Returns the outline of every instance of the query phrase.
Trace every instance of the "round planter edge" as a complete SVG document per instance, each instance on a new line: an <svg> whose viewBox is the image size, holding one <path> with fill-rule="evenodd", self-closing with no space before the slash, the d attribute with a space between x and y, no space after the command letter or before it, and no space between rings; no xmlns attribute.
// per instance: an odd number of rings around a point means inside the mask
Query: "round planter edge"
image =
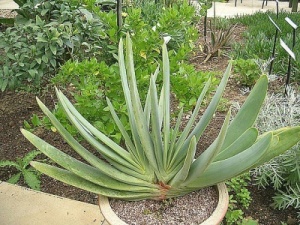
<svg viewBox="0 0 300 225"><path fill-rule="evenodd" d="M229 198L227 188L225 184L226 183L218 183L216 187L218 190L218 202L217 206L209 218L200 224L203 225L219 225L222 221L227 211L229 202ZM99 195L99 206L100 210L103 215L105 220L111 225L129 225L126 223L118 217L112 209L109 203L109 199L103 195Z"/></svg>

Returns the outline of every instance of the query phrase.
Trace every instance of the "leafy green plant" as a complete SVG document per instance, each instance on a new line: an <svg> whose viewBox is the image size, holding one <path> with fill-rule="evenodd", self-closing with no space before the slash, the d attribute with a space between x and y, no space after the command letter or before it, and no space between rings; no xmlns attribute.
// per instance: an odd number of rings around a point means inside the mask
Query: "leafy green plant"
<svg viewBox="0 0 300 225"><path fill-rule="evenodd" d="M243 209L248 209L252 199L251 198L249 190L247 189L248 183L250 180L250 175L248 172L237 177L231 179L230 181L226 182L227 187L230 194L229 208L227 212L226 213L225 220L226 218L226 224L230 225L231 224L244 224L243 222L244 218L243 216L244 214Z"/></svg>
<svg viewBox="0 0 300 225"><path fill-rule="evenodd" d="M33 19L29 19L25 24L17 24L13 27L6 29L6 31L0 34L0 49L4 51L7 57L0 58L0 88L3 92L7 88L15 88L20 86L24 83L30 82L36 85L40 84L42 77L53 75L61 64L71 58L76 59L80 59L84 57L97 56L102 53L99 49L101 45L101 39L105 36L102 30L102 25L100 20L96 18L84 8L73 8L63 1L48 1L38 7L44 7L38 10L38 14ZM45 8L45 5L49 5L49 8ZM49 16L47 20L43 18Z"/></svg>
<svg viewBox="0 0 300 225"><path fill-rule="evenodd" d="M98 129L118 142L120 142L121 136L120 132L115 124L106 104L106 97L110 98L119 116L123 122L127 130L130 127L125 125L127 116L126 115L124 96L119 93L119 87L121 83L119 76L118 68L114 65L110 66L103 62L98 62L94 57L93 59L80 62L68 61L61 69L59 73L52 80L53 83L62 87L71 85L72 89L71 93L76 103L77 110ZM67 119L60 105L57 106L53 113L59 120L59 121L65 125L69 124ZM72 133L76 132L76 130L72 129ZM70 132L71 127L67 128Z"/></svg>
<svg viewBox="0 0 300 225"><path fill-rule="evenodd" d="M262 73L259 67L254 59L237 59L233 61L233 71L235 75L234 77L236 81L240 84L245 86L252 87L256 82L259 78Z"/></svg>
<svg viewBox="0 0 300 225"><path fill-rule="evenodd" d="M15 168L18 172L11 176L7 182L9 183L16 184L21 178L22 177L24 178L24 182L31 188L35 190L40 190L40 173L32 167L30 166L30 162L37 156L41 154L42 152L35 150L28 153L22 158L17 158L16 161L4 160L0 161L0 168L3 167L11 167Z"/></svg>
<svg viewBox="0 0 300 225"><path fill-rule="evenodd" d="M174 34L170 42L172 50L169 51L170 57L170 66L173 72L171 78L171 84L180 106L185 105L185 110L191 110L195 105L198 97L202 90L207 79L211 78L212 86L209 91L213 90L214 86L219 82L214 73L208 72L197 72L194 66L187 63L187 56L192 51L193 45L191 44L197 36L195 28L192 23L193 19L193 8L184 3L181 7L177 6L170 9L160 9L161 14L156 14L157 18L153 16L154 20L146 16L150 12L155 11L158 7L149 3L142 3L148 7L139 9L133 8L127 9L127 15L124 21L124 27L122 32L128 30L134 34L133 40L136 54L134 55L137 74L136 78L141 90L140 93L142 101L146 96L150 73L156 69L156 65L159 60L161 38L160 33ZM120 82L118 69L116 65L102 62L94 58L80 62L71 60L65 63L60 69L58 73L52 80L54 84L72 91L70 93L76 102L76 108L90 123L105 134L110 136L115 142L120 142L121 134L112 117L106 105L106 97L111 99L116 111L127 129L129 129L124 97L119 90ZM103 19L106 30L110 40L105 50L114 55L117 50L117 39L118 29L115 22L116 18L112 12L106 13L102 12L98 12L99 17ZM56 113L61 108L58 104L53 113L64 126L68 126L68 131L74 134L74 129L71 128L63 113ZM150 28L155 24L158 26L155 30ZM158 82L161 83L160 76ZM182 86L187 87L182 90Z"/></svg>
<svg viewBox="0 0 300 225"><path fill-rule="evenodd" d="M226 85L230 72L231 66L228 67L215 94L203 115L197 124L193 126L200 109L201 103L210 83L210 79L199 97L193 113L188 123L181 133L179 131L183 110L180 111L175 127L171 129L170 104L170 69L166 44L162 48L163 66L162 64L163 84L159 95L155 82L158 75L158 69L151 77L147 96L143 107L141 102L137 85L133 60L132 43L128 35L126 41L126 56L124 56L122 39L119 45L119 65L122 84L131 129L131 133L127 132L115 111L109 99L107 99L108 107L125 140L126 149L117 144L94 127L82 117L68 99L63 95L61 91L57 91L58 98L69 119L87 141L104 157L106 161L102 160L91 153L76 141L65 129L42 102L38 99L38 104L70 146L90 164L83 163L62 152L28 131L22 130L23 135L34 145L55 162L63 168L61 168L38 162L31 162L31 165L40 171L56 179L89 191L110 197L130 200L151 199L165 199L183 195L198 189L216 184L243 173L269 160L295 144L299 141L300 127L282 128L278 130L267 132L259 136L257 130L252 127L266 94L268 82L266 75L260 78L242 108L230 124L230 110L227 115L218 137L206 151L194 160L197 143L214 114Z"/></svg>

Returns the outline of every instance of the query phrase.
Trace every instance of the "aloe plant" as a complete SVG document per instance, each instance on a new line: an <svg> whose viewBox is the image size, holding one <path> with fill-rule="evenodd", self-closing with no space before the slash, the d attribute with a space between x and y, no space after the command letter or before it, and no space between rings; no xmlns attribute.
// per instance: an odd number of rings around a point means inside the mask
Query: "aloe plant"
<svg viewBox="0 0 300 225"><path fill-rule="evenodd" d="M161 91L157 91L156 80L159 73L159 68L151 76L148 92L144 106L141 102L135 75L131 39L127 34L126 43L126 53L124 57L123 40L119 44L119 63L122 85L128 112L128 118L131 128L129 133L122 124L109 99L107 99L108 107L115 121L123 136L126 147L121 147L94 127L82 117L61 91L56 90L58 99L70 121L78 130L83 137L88 142L102 155L105 160L100 159L86 149L70 135L43 103L37 99L39 105L42 110L49 118L58 131L67 142L86 162L79 161L64 153L28 131L22 130L23 134L29 141L60 166L58 167L38 162L31 162L32 166L51 177L74 186L99 194L114 198L129 200L154 199L164 199L183 195L195 190L216 184L243 173L254 167L260 165L288 149L300 140L300 127L284 128L259 135L257 129L252 126L262 105L267 91L268 81L266 76L262 76L258 81L237 115L230 121L231 114L229 110L217 139L195 160L196 145L214 114L226 85L231 69L231 63L227 68L213 98L199 121L196 120L203 99L210 85L210 80L208 80L198 100L192 115L185 128L180 130L184 110L180 111L175 126L171 128L170 103L170 69L166 44L163 44L162 49L163 67L162 65L163 83Z"/></svg>

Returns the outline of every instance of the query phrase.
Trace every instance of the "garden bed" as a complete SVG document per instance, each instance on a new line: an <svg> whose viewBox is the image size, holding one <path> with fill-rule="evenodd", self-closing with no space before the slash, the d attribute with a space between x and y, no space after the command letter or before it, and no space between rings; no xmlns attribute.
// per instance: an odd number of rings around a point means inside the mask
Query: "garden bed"
<svg viewBox="0 0 300 225"><path fill-rule="evenodd" d="M30 120L33 114L42 115L40 110L37 105L35 98L36 94L25 92L20 92L6 91L0 94L0 160L16 160L16 158L22 158L27 153L34 149L32 145L21 135L20 128L24 126L24 120ZM250 217L259 220L259 224L272 225L280 225L282 221L291 224L297 224L297 214L296 210L290 209L280 211L274 209L270 206L274 192L272 189L259 190L256 186L250 185L251 194L253 200L249 208L245 213L245 217ZM41 191L64 197L94 204L97 204L97 195L80 190L52 179L41 174ZM228 63L228 58L224 56L214 57L205 64L202 64L205 56L195 54L191 59L192 63L200 70L207 71L224 71ZM199 153L209 146L218 134L224 118L224 112L218 112L215 116L207 131L200 141L198 148ZM76 157L75 153L68 146L60 137L56 132L39 127L34 132L40 137L54 145L54 146L67 152ZM246 97L240 92L241 87L237 85L235 81L231 79L228 84L225 95L229 102L237 101L242 103ZM41 100L48 106L52 108L57 100L55 96L53 87L45 84L45 88L38 95ZM0 180L7 180L17 171L10 168L0 169ZM243 40L240 34L243 30L243 27L237 27L235 34L235 41ZM277 81L271 84L273 89L279 89L282 85L281 81ZM25 185L21 178L19 185ZM202 32L202 26L199 31ZM41 160L43 156L39 156Z"/></svg>

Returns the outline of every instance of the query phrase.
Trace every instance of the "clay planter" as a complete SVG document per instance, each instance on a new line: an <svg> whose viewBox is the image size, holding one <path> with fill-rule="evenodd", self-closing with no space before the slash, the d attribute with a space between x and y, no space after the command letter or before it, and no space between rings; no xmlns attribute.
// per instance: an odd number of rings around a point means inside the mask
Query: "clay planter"
<svg viewBox="0 0 300 225"><path fill-rule="evenodd" d="M219 196L218 203L216 208L213 212L211 216L202 223L200 224L203 225L219 225L223 219L226 213L228 206L229 202L229 198L227 189L225 183L221 183L216 186L218 190ZM108 198L104 196L100 195L99 196L99 206L102 213L107 223L111 225L129 225L123 221L115 214L110 206Z"/></svg>

